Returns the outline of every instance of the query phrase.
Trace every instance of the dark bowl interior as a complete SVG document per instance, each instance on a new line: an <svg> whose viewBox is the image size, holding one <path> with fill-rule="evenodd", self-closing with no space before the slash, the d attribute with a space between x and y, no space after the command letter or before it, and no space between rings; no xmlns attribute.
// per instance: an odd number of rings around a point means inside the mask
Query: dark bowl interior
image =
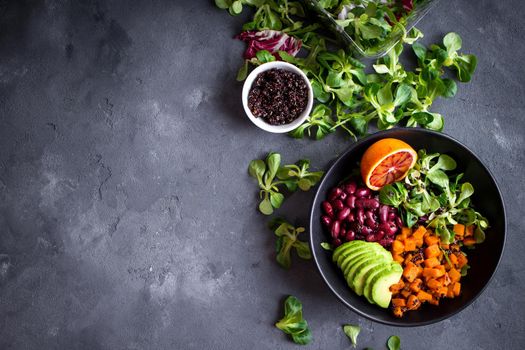
<svg viewBox="0 0 525 350"><path fill-rule="evenodd" d="M315 262L323 278L329 287L342 302L357 313L372 320L386 324L398 326L420 326L440 321L453 315L467 306L477 298L488 284L497 268L504 248L506 225L504 206L500 192L494 178L478 158L466 147L447 135L422 129L407 129L401 128L376 133L354 144L337 159L327 172L318 189L313 202L310 219L310 243ZM332 253L324 250L319 243L329 241L329 236L320 223L321 205L329 190L350 174L366 149L376 141L386 137L391 137L403 140L417 150L424 148L430 153L444 153L454 158L459 166L455 171L464 173L463 181L471 182L475 190L472 200L477 210L489 220L490 227L486 232L486 241L468 252L470 268L466 277L462 278L462 294L454 299L443 299L438 306L424 305L418 311L408 312L400 319L394 317L389 309L384 309L368 303L364 297L357 296L347 285L341 272L331 260Z"/></svg>

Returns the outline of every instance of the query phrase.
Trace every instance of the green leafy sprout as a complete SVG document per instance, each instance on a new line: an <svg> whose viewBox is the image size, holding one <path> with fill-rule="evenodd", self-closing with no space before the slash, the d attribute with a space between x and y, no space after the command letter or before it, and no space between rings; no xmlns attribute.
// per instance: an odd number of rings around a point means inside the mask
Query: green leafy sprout
<svg viewBox="0 0 525 350"><path fill-rule="evenodd" d="M294 249L300 258L307 260L312 258L311 252L308 243L299 240L297 236L305 231L304 227L295 227L284 220L284 219L278 218L271 221L269 225L270 229L274 232L277 238L275 249L276 249L276 260L280 266L286 269L290 268L292 263L291 254Z"/></svg>
<svg viewBox="0 0 525 350"><path fill-rule="evenodd" d="M389 337L387 341L387 345L389 350L399 350L400 348L400 339L398 336L394 335L393 335Z"/></svg>
<svg viewBox="0 0 525 350"><path fill-rule="evenodd" d="M378 1L369 1L348 11L345 20L337 20L338 24L363 44L373 47L384 42L392 31L400 31L401 41L383 57L379 59L372 65L373 73L365 74L365 65L353 57L349 50L333 50L332 39L325 36L319 23L312 22L307 16L302 2L285 0L216 0L217 7L227 9L233 15L240 14L244 5L253 7L255 11L251 21L243 25L243 30L277 30L301 40L304 54L299 58L282 51L277 52L280 58L299 67L309 77L317 104L305 123L289 133L293 138L313 137L318 141L339 128L355 139L367 134L370 123L374 122L381 131L400 125L411 127L419 126L440 132L444 126L443 116L430 110L433 103L438 97L451 98L457 93L457 81L445 77L446 69L453 73L459 82L470 82L478 61L474 55L459 53L463 42L457 33L448 33L441 43L426 47L416 41L424 35L416 27L407 32L405 15L398 20L394 13L401 10ZM241 81L245 79L251 66L255 66L275 60L274 55L266 50L259 50L254 58L245 60L236 77ZM412 45L412 50L417 57L418 65L414 71L407 71L399 61L404 49L403 44ZM349 2L345 0L321 0L319 5L334 15L339 14Z"/></svg>
<svg viewBox="0 0 525 350"><path fill-rule="evenodd" d="M284 303L284 317L275 324L276 327L292 337L292 339L296 344L305 345L309 344L312 339L312 334L308 326L307 321L303 319L301 302L295 296L288 296Z"/></svg>
<svg viewBox="0 0 525 350"><path fill-rule="evenodd" d="M300 160L295 164L281 166L281 154L270 152L265 160L252 160L249 165L248 171L251 176L257 179L260 189L259 194L261 201L259 205L260 212L266 215L271 215L275 209L281 206L285 198L280 191L284 185L291 193L299 188L304 191L308 190L320 180L324 173L323 171L311 172L309 170L310 162L305 159Z"/></svg>
<svg viewBox="0 0 525 350"><path fill-rule="evenodd" d="M362 329L358 326L356 325L344 325L343 328L344 333L345 333L350 340L354 349L357 345L357 337Z"/></svg>
<svg viewBox="0 0 525 350"><path fill-rule="evenodd" d="M472 208L470 197L474 194L474 187L468 182L460 182L464 174L450 175L446 173L456 169L457 165L453 158L445 154L427 154L425 150L418 150L418 159L414 167L410 169L404 181L384 186L380 191L379 198L381 203L399 208L405 226L412 227L420 218L424 218L427 225L433 228L440 237L442 241L452 243L454 239L453 225L460 223L466 226L475 225L474 237L477 243L483 242L485 238L484 230L489 227L488 220Z"/></svg>

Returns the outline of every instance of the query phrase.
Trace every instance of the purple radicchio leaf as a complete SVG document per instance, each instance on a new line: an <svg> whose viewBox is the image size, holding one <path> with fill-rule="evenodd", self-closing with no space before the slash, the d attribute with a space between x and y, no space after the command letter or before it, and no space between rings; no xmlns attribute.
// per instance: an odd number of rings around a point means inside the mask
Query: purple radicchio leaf
<svg viewBox="0 0 525 350"><path fill-rule="evenodd" d="M273 30L264 30L260 31L245 31L234 37L247 43L248 47L244 53L244 59L250 59L255 57L257 52L261 50L266 50L273 54L277 59L281 59L278 56L277 51L284 51L293 56L295 56L299 51L302 45L302 41L282 32Z"/></svg>

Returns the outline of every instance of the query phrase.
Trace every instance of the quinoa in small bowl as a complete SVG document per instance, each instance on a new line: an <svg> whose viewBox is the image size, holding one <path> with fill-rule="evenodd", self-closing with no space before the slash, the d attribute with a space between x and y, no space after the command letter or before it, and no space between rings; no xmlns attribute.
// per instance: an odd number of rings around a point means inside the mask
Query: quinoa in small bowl
<svg viewBox="0 0 525 350"><path fill-rule="evenodd" d="M274 61L262 65L252 71L245 81L242 94L242 99L245 112L253 123L263 130L275 133L284 133L293 130L302 124L310 113L313 103L313 92L309 81L305 74L297 67L287 62Z"/></svg>

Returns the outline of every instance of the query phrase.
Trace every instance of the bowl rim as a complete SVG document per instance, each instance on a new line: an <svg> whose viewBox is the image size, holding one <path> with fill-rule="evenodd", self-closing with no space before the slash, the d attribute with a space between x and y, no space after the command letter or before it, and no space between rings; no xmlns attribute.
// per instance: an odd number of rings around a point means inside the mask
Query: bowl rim
<svg viewBox="0 0 525 350"><path fill-rule="evenodd" d="M492 281L500 265L505 250L506 242L507 221L505 203L499 186L495 178L491 172L481 159L473 153L471 149L459 141L447 134L426 129L421 129L401 127L387 130L375 132L352 144L343 152L330 164L317 188L311 204L309 226L309 245L317 270L325 283L335 296L347 307L359 315L376 322L390 326L403 327L416 327L428 325L442 321L451 317L457 314L469 306L480 297ZM471 157L478 161L487 172L494 183L502 205L503 217L503 230L502 235L503 240L502 249L495 268L489 278L487 282L474 297L463 305L447 315L432 320L410 323L400 323L393 321L383 320L370 315L356 308L335 290L325 275L318 261L318 256L313 245L313 229L315 217L314 216L315 205L318 201L318 197L321 195L320 190L330 174L337 164L359 145L365 142L371 137L384 138L394 131L403 131L407 131L425 134L430 134L448 139L462 147L469 153Z"/></svg>
<svg viewBox="0 0 525 350"><path fill-rule="evenodd" d="M306 75L301 69L290 63L282 61L271 61L263 64L253 70L247 77L243 85L242 94L242 102L245 113L252 122L254 124L261 129L273 133L285 133L293 130L300 126L306 119L309 116L313 106L313 90L310 81ZM261 73L271 69L282 69L290 71L300 75L307 85L308 93L307 105L302 113L294 120L290 123L281 125L273 125L269 124L262 119L254 116L248 106L248 95L255 78Z"/></svg>

